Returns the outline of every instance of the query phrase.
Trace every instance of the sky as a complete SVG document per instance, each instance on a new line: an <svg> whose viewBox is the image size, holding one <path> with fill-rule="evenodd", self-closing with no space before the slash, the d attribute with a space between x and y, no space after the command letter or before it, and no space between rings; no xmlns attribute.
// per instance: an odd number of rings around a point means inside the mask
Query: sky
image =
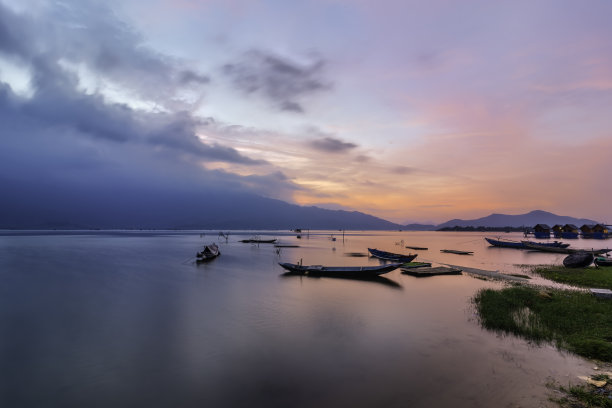
<svg viewBox="0 0 612 408"><path fill-rule="evenodd" d="M453 218L472 219L493 213L520 214L536 209L612 223L612 29L612 2L605 0L477 1L313 0L309 1L199 0L0 0L0 183L34 189L41 180L78 190L80 186L150 186L167 191L199 189L243 191L298 204L360 211L396 222L440 223Z"/></svg>

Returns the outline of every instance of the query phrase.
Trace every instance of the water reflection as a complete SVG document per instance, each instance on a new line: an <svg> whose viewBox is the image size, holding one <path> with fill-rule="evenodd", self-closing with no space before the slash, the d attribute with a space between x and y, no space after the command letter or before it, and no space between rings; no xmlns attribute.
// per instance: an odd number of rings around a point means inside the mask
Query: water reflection
<svg viewBox="0 0 612 408"><path fill-rule="evenodd" d="M279 275L284 278L297 277L301 277L310 279L331 278L331 279L348 280L365 282L369 282L381 284L395 289L402 289L402 285L392 280L382 276L365 276L361 277L357 276L340 276L331 274L327 274L307 275L295 272L287 272Z"/></svg>

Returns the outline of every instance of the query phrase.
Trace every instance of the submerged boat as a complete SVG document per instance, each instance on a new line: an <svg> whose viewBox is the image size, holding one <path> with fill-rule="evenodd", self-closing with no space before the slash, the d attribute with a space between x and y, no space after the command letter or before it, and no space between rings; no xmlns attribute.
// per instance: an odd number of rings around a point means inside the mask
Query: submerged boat
<svg viewBox="0 0 612 408"><path fill-rule="evenodd" d="M197 253L196 258L196 262L203 262L215 258L220 255L220 252L218 246L214 243L212 243L212 244L204 246L203 250L202 251Z"/></svg>
<svg viewBox="0 0 612 408"><path fill-rule="evenodd" d="M376 249L368 248L368 250L372 256L376 257L380 259L396 262L407 263L413 261L417 256L417 254L412 254L406 255L393 253Z"/></svg>
<svg viewBox="0 0 612 408"><path fill-rule="evenodd" d="M556 241L548 243L538 243L530 241L516 241L501 239L496 239L485 237L485 239L490 245L498 247L502 247L520 249L528 249L526 243L534 244L542 246L552 247L559 248L564 248L569 247L569 244Z"/></svg>
<svg viewBox="0 0 612 408"><path fill-rule="evenodd" d="M400 267L403 263L396 263L377 266L338 266L308 265L310 266L304 265L288 263L279 263L280 266L293 273L320 276L341 276L360 277L375 276L387 273Z"/></svg>
<svg viewBox="0 0 612 408"><path fill-rule="evenodd" d="M474 251L451 250L453 249L441 249L440 252L457 254L464 255L472 255Z"/></svg>
<svg viewBox="0 0 612 408"><path fill-rule="evenodd" d="M593 261L594 257L593 253L585 251L578 251L567 256L563 261L563 266L570 268L577 268L586 267L590 265Z"/></svg>
<svg viewBox="0 0 612 408"><path fill-rule="evenodd" d="M594 262L597 266L612 266L612 258L608 257L598 256L599 257L595 257Z"/></svg>

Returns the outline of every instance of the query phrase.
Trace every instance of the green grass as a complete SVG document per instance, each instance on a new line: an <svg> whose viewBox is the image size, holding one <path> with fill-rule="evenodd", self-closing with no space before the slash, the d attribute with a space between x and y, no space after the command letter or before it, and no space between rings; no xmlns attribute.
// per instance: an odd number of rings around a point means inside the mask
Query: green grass
<svg viewBox="0 0 612 408"><path fill-rule="evenodd" d="M566 394L566 397L558 399L553 399L553 401L558 403L560 406L565 407L577 408L582 407L595 407L612 408L612 399L609 398L607 393L599 394L595 392L593 386L577 385L579 386L559 387L560 391Z"/></svg>
<svg viewBox="0 0 612 408"><path fill-rule="evenodd" d="M570 268L566 268L562 266L537 266L532 268L532 272L541 276L547 279L566 284L579 287L602 288L612 289L612 267L604 267Z"/></svg>
<svg viewBox="0 0 612 408"><path fill-rule="evenodd" d="M479 291L474 299L483 326L488 329L519 335L535 342L551 342L560 348L568 350L582 356L612 362L612 301L600 300L587 293L572 291L550 290L540 290L528 287L517 286L500 290L486 289Z"/></svg>

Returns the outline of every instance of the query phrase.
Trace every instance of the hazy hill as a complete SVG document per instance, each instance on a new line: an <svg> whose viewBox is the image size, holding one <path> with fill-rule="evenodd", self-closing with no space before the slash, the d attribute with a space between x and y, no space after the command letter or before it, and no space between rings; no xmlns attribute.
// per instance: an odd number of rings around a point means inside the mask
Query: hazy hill
<svg viewBox="0 0 612 408"><path fill-rule="evenodd" d="M315 207L304 207L247 193L212 191L164 191L148 188L93 188L77 191L59 186L38 184L37 189L16 185L6 187L10 192L4 200L0 200L0 229L84 229L96 228L105 229L287 229L298 228L321 229L386 230L401 229L402 226L364 213L339 210L328 210Z"/></svg>
<svg viewBox="0 0 612 408"><path fill-rule="evenodd" d="M556 224L574 224L579 227L584 224L593 224L598 222L592 220L565 216L561 216L548 212L539 210L535 210L525 214L516 215L494 214L477 219L469 220L454 219L438 225L435 229L458 226L463 227L472 226L476 227L480 226L491 227L520 227L524 226L528 227L532 227L540 223L547 224L551 227Z"/></svg>

